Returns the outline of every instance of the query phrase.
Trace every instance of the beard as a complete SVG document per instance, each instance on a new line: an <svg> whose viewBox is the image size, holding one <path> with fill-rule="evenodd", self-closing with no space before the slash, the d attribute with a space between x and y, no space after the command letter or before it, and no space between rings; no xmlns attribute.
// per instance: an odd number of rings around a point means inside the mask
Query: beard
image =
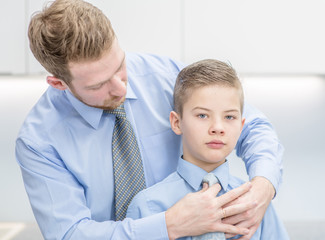
<svg viewBox="0 0 325 240"><path fill-rule="evenodd" d="M105 102L101 105L96 105L90 104L84 101L81 96L76 93L73 89L74 88L70 88L71 93L81 102L88 106L105 110L113 110L120 106L120 105L124 103L125 99L125 96L121 97L113 97L109 99L103 101Z"/></svg>
<svg viewBox="0 0 325 240"><path fill-rule="evenodd" d="M121 97L115 97L106 101L104 101L104 105L100 106L101 105L95 106L91 106L94 107L99 108L105 110L113 110L120 106L120 105L124 103L125 99L125 96Z"/></svg>

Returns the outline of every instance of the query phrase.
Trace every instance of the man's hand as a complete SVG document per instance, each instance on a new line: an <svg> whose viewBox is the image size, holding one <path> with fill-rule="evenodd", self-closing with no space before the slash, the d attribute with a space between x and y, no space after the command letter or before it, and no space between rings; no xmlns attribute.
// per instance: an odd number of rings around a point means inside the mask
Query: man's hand
<svg viewBox="0 0 325 240"><path fill-rule="evenodd" d="M228 203L232 202L237 198L248 192L251 187L251 183L248 182L237 188L219 197L216 197L221 188L219 184L215 184L209 188L207 184L204 184L203 189L199 192L187 194L186 196L169 209L167 210L165 215L168 234L171 240L181 237L188 236L195 236L210 232L217 232L215 231L244 235L249 233L247 227L235 226L221 222L222 218L235 215L249 211L257 205L254 201L245 201L244 203L234 204L224 207Z"/></svg>
<svg viewBox="0 0 325 240"><path fill-rule="evenodd" d="M275 193L275 190L273 186L266 178L262 177L256 177L251 180L252 185L251 189L232 202L225 205L225 206L229 206L236 205L242 203L248 203L256 200L257 207L236 215L225 218L222 221L222 223L234 225L235 226L249 229L249 234L241 237L240 240L247 240L251 238L258 228L264 216L265 212ZM235 235L227 231L226 238L234 237Z"/></svg>

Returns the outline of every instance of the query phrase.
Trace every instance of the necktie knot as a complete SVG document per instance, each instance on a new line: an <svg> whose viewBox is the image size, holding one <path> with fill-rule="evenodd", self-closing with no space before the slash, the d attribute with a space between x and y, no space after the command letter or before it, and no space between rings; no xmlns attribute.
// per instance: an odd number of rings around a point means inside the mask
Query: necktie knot
<svg viewBox="0 0 325 240"><path fill-rule="evenodd" d="M126 113L124 108L124 104L121 104L120 106L115 109L111 110L106 110L106 112L110 114L114 114L116 117L121 118L126 118Z"/></svg>
<svg viewBox="0 0 325 240"><path fill-rule="evenodd" d="M201 235L192 237L192 240L226 240L225 235L223 232L211 232ZM207 173L203 178L202 183L208 183L209 187L217 183L219 183L219 179L212 173Z"/></svg>
<svg viewBox="0 0 325 240"><path fill-rule="evenodd" d="M216 174L214 174L210 172L211 173L206 174L203 178L202 183L208 183L209 187L217 183L219 183L219 179L214 175Z"/></svg>

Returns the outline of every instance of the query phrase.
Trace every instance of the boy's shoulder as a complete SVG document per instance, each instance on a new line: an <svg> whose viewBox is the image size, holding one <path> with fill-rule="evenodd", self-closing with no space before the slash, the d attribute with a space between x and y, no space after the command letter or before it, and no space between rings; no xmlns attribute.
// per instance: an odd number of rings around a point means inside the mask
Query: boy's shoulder
<svg viewBox="0 0 325 240"><path fill-rule="evenodd" d="M174 172L173 172L161 181L141 191L141 193L149 197L157 194L159 195L173 186L177 186L180 183L185 181L183 179L179 177L178 173L176 171Z"/></svg>
<svg viewBox="0 0 325 240"><path fill-rule="evenodd" d="M162 181L139 192L133 199L128 207L127 216L131 218L136 219L148 216L165 211L173 205L185 195L185 191L179 191L179 189L184 189L184 179L180 178L177 172L173 172Z"/></svg>
<svg viewBox="0 0 325 240"><path fill-rule="evenodd" d="M134 219L142 218L148 216L165 211L186 195L189 191L186 183L184 179L176 171L173 172L161 181L139 192L132 200L128 208L127 213L127 217Z"/></svg>

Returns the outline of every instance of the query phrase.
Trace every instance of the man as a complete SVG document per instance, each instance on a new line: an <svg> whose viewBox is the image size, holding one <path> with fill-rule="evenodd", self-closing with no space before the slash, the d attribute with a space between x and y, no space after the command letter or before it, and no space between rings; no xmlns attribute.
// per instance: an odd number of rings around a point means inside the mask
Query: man
<svg viewBox="0 0 325 240"><path fill-rule="evenodd" d="M181 139L170 130L168 116L173 107L172 93L176 77L183 65L170 59L156 56L125 53L120 47L108 19L100 10L89 4L80 0L58 0L31 19L28 33L31 50L36 58L52 76L47 77L49 88L28 115L20 131L16 144L16 156L21 168L24 181L34 214L45 239L172 239L189 235L197 235L211 231L221 231L234 234L246 234L246 239L255 232L269 203L273 197L280 181L282 148L269 122L264 116L249 105L245 105L246 123L237 145L237 154L245 160L252 184L251 189L246 185L225 196L227 204L221 207L227 212L222 224L214 219L210 209L218 209L221 200L214 197L218 191L218 187L211 187L206 191L188 195L166 212L139 220L126 219L122 221L116 221L114 191L119 182L115 183L112 141L116 116L109 111L123 105L135 134L141 157L146 186L150 186L164 178L175 170L181 147ZM252 209L252 203L257 200L257 206Z"/></svg>

